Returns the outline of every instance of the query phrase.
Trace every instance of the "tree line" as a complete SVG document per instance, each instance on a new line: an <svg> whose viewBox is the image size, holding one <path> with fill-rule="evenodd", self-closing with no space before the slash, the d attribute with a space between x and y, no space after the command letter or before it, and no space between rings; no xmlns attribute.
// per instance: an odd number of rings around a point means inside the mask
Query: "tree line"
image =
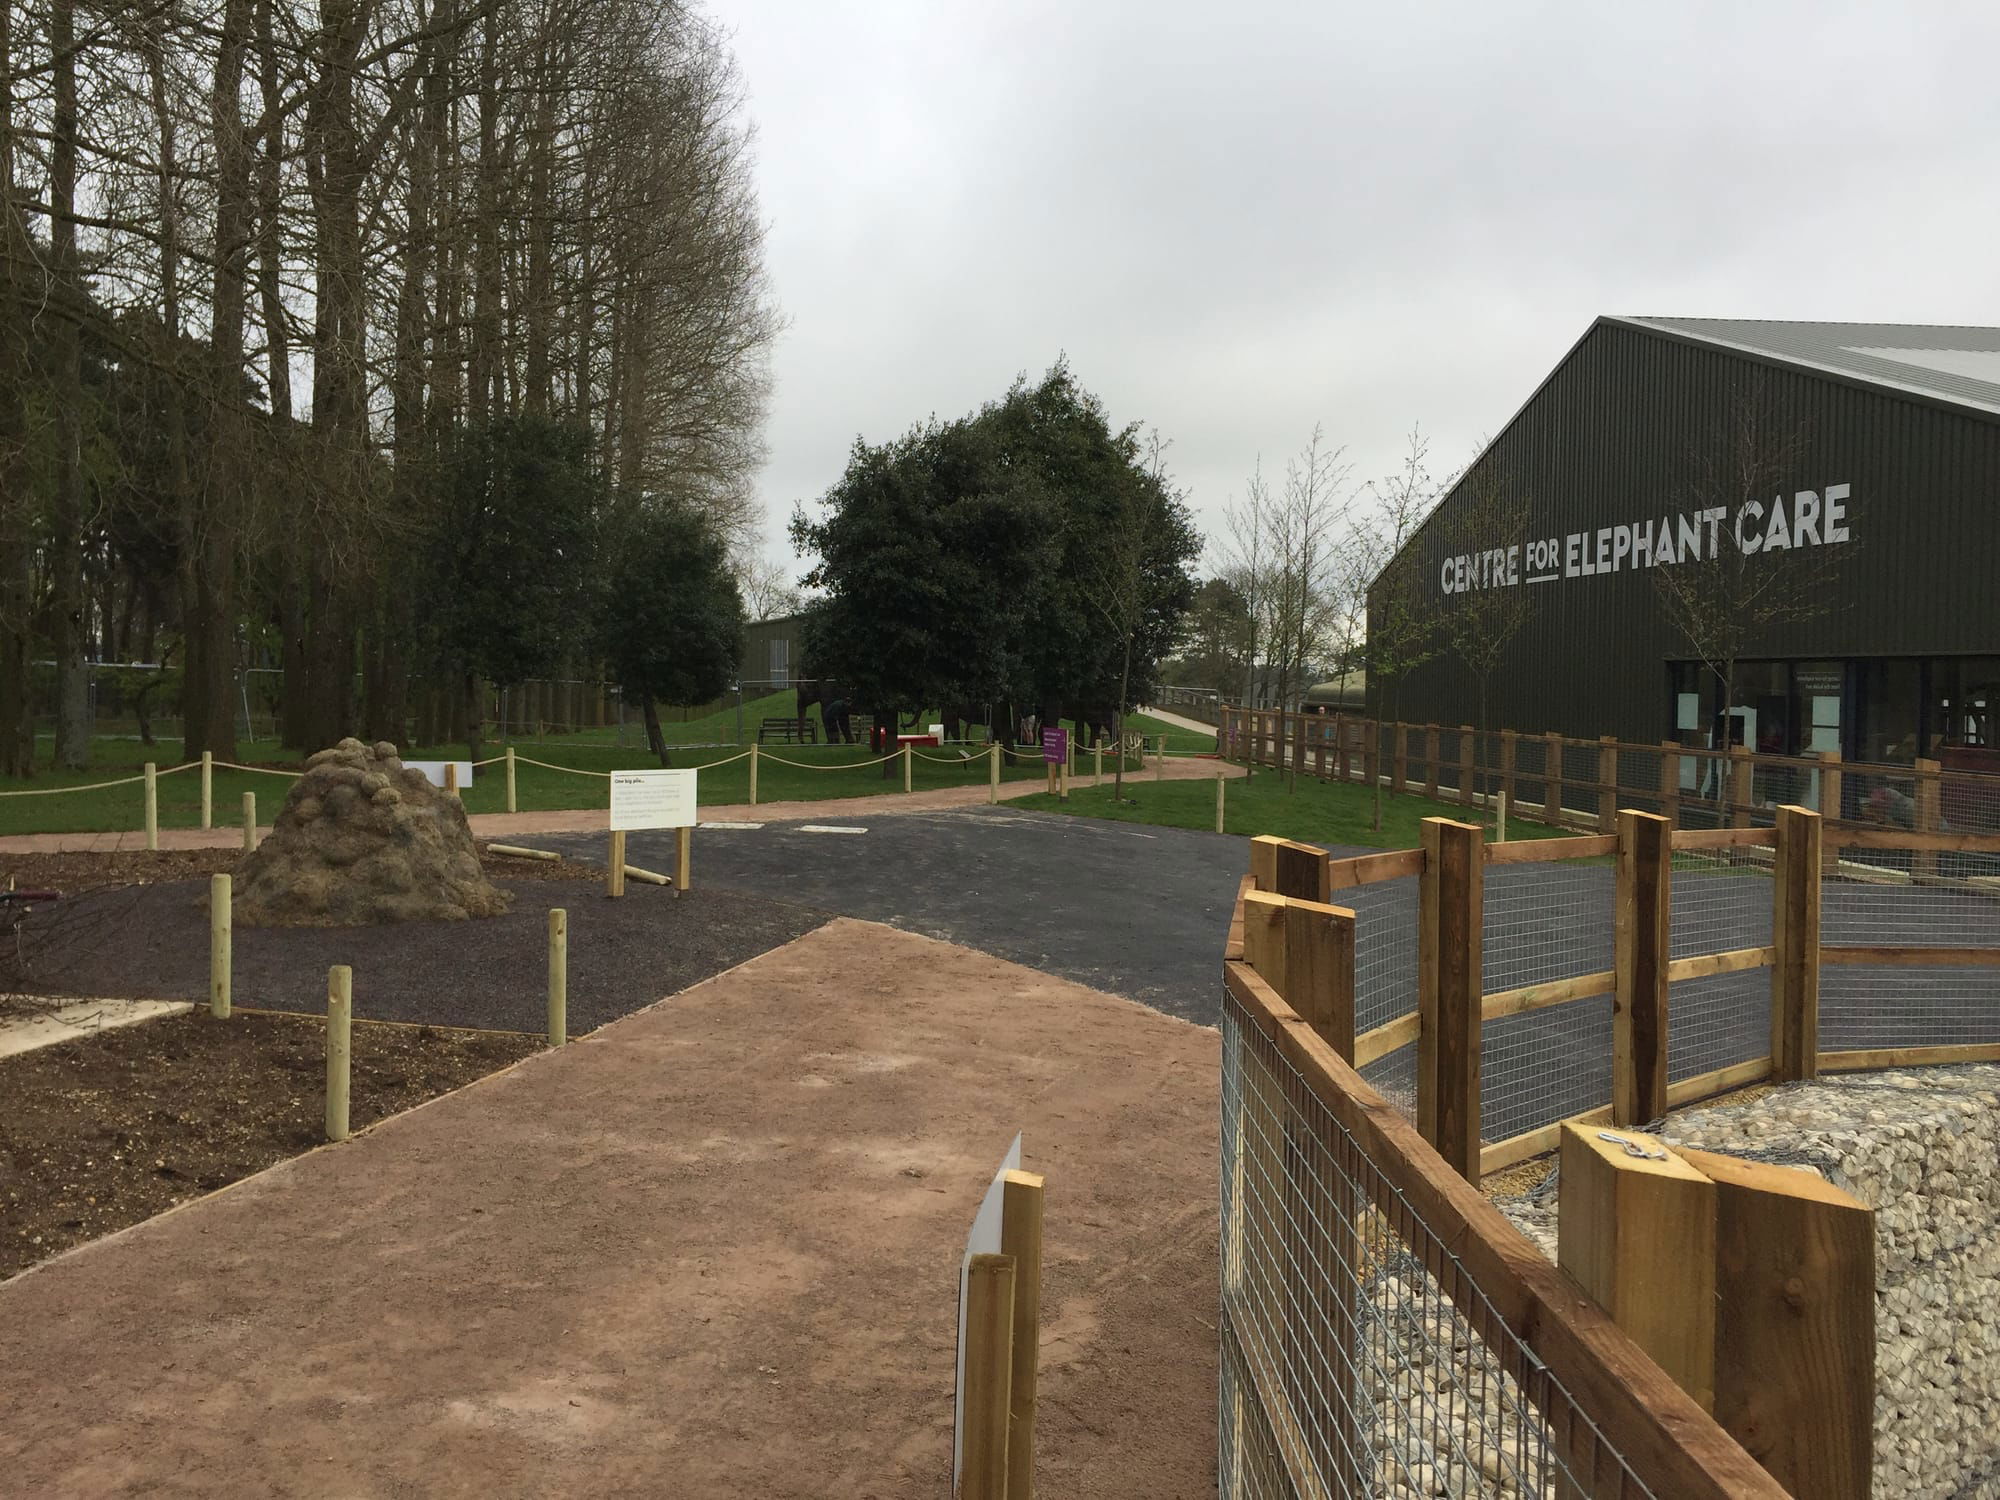
<svg viewBox="0 0 2000 1500"><path fill-rule="evenodd" d="M1112 725L1157 682L1160 663L1175 646L1195 590L1190 567L1202 546L1187 506L1165 463L1166 441L1136 423L1114 428L1103 406L1061 362L1036 381L1022 377L1002 397L955 421L930 420L881 445L856 441L843 474L811 511L798 509L790 533L799 553L817 559L804 581L815 593L802 625L807 673L837 680L849 701L881 718L940 706L992 727L1010 743L1024 713L1053 722L1081 716Z"/></svg>
<svg viewBox="0 0 2000 1500"><path fill-rule="evenodd" d="M31 769L35 715L53 716L57 764L87 761L89 659L164 661L179 669L185 754L236 755L236 670L252 660L282 669L281 738L309 750L344 736L478 739L482 683L611 667L632 685L695 693L714 673L667 668L617 631L658 600L613 608L611 583L669 585L697 638L722 640L742 617L728 562L750 539L767 347L778 325L765 280L740 79L716 26L688 4L625 0L0 0L0 775Z"/></svg>

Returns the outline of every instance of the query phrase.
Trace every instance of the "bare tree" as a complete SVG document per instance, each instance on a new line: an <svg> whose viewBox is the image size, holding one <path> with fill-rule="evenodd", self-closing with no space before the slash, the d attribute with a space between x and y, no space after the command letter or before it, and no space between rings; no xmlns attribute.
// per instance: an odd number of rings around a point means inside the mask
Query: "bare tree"
<svg viewBox="0 0 2000 1500"><path fill-rule="evenodd" d="M1794 508L1788 521L1784 488L1805 448L1805 432L1777 416L1760 381L1736 390L1713 438L1694 453L1695 480L1685 499L1688 535L1671 563L1656 560L1650 572L1661 610L1698 659L1716 677L1719 690L1711 740L1727 746L1739 660L1775 628L1819 616L1832 606L1846 548L1845 532L1832 536L1837 523L1821 514L1822 496L1811 494L1808 520L1820 545L1809 545L1796 532L1805 495L1790 497Z"/></svg>
<svg viewBox="0 0 2000 1500"><path fill-rule="evenodd" d="M791 616L803 608L804 594L793 579L791 570L762 556L753 556L738 565L737 578L747 616L752 622Z"/></svg>
<svg viewBox="0 0 2000 1500"><path fill-rule="evenodd" d="M1534 612L1534 595L1522 579L1532 516L1529 501L1490 454L1457 487L1450 504L1438 513L1436 528L1439 555L1463 560L1439 612L1443 652L1456 659L1474 680L1476 688L1479 794L1485 796L1490 722L1490 681Z"/></svg>
<svg viewBox="0 0 2000 1500"><path fill-rule="evenodd" d="M1379 751L1385 717L1400 720L1400 687L1407 674L1432 660L1440 646L1437 614L1422 594L1422 569L1409 544L1450 485L1433 482L1427 466L1430 443L1416 424L1408 436L1404 462L1395 474L1368 483L1363 520L1353 529L1350 565L1361 580L1367 629L1360 660L1367 674L1367 700L1372 710L1370 734ZM1379 832L1382 825L1382 776L1373 777L1373 828Z"/></svg>

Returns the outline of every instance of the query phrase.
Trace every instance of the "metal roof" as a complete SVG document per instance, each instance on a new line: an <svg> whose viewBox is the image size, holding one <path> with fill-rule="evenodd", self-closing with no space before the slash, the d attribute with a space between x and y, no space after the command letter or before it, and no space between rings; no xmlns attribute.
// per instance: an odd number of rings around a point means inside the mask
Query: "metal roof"
<svg viewBox="0 0 2000 1500"><path fill-rule="evenodd" d="M1611 320L1704 342L1992 413L2000 413L2000 328L1636 316Z"/></svg>

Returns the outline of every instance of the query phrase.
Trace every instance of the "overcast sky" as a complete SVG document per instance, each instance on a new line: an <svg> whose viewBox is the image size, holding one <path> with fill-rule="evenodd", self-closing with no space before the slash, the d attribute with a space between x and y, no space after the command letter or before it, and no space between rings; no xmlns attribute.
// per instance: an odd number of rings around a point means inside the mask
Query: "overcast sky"
<svg viewBox="0 0 2000 1500"><path fill-rule="evenodd" d="M1259 455L1278 472L1319 421L1354 460L1356 480L1392 470L1413 421L1433 435L1433 470L1455 469L1497 431L1598 312L2000 325L2000 88L2000 6L1967 3L1291 5L910 0L709 0L733 38L760 138L759 182L775 292L790 323L777 348L763 494L772 556L790 558L784 521L837 477L854 436L882 441L929 414L960 415L1063 354L1118 422L1140 418L1172 439L1171 462L1210 535Z"/></svg>

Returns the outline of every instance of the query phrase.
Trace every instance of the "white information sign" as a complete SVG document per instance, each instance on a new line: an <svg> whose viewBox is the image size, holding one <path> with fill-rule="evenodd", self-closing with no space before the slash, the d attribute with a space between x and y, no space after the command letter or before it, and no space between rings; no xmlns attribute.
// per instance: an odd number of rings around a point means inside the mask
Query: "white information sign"
<svg viewBox="0 0 2000 1500"><path fill-rule="evenodd" d="M962 1465L963 1413L965 1370L965 1345L966 1293L970 1261L974 1255L1001 1253L1001 1242L1005 1173L1021 1169L1021 1137L1018 1132L995 1174L973 1220L962 1259L960 1275L954 1412L953 1493L958 1491Z"/></svg>
<svg viewBox="0 0 2000 1500"><path fill-rule="evenodd" d="M696 770L643 770L610 773L609 829L613 830L638 830L687 827L696 825Z"/></svg>
<svg viewBox="0 0 2000 1500"><path fill-rule="evenodd" d="M446 786L446 766L455 764L457 772L456 784L461 792L473 784L473 764L470 760L457 762L404 760L405 767L419 771L433 784L439 787Z"/></svg>

